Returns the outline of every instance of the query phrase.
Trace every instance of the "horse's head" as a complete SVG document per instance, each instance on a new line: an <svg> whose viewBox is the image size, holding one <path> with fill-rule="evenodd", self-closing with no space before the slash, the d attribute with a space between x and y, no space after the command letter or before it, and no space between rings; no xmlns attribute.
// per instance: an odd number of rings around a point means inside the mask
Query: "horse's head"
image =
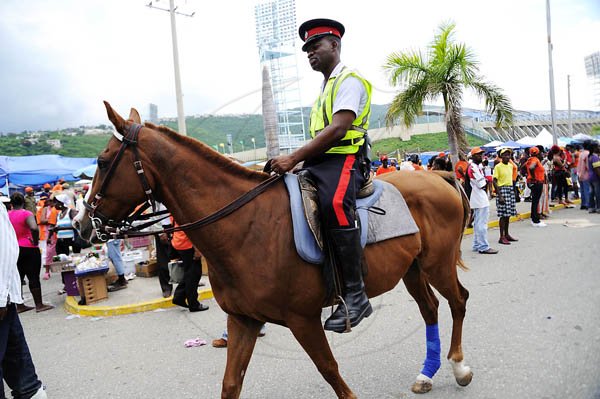
<svg viewBox="0 0 600 399"><path fill-rule="evenodd" d="M138 136L142 129L139 113L132 107L127 121L113 110L109 103L105 101L108 117L115 127L116 131L104 150L99 155L97 161L97 168L91 188L88 192L83 203L85 209L79 212L73 223L75 228L79 231L82 238L90 239L95 228L98 238L106 238L107 228L113 227L130 215L137 205L143 203L149 199L153 200L152 191L154 180L149 171L143 169L144 153L138 147Z"/></svg>

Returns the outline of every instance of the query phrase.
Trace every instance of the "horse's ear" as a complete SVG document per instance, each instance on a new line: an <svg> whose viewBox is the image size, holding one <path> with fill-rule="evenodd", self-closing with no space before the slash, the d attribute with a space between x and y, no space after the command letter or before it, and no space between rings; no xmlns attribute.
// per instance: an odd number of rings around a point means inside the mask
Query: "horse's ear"
<svg viewBox="0 0 600 399"><path fill-rule="evenodd" d="M116 129L119 133L123 134L125 126L125 120L115 111L113 109L110 104L106 101L104 101L104 104L106 108L108 117L111 122L112 122Z"/></svg>
<svg viewBox="0 0 600 399"><path fill-rule="evenodd" d="M135 108L131 108L129 116L129 120L133 121L134 123L141 124L141 120L140 116L138 112Z"/></svg>

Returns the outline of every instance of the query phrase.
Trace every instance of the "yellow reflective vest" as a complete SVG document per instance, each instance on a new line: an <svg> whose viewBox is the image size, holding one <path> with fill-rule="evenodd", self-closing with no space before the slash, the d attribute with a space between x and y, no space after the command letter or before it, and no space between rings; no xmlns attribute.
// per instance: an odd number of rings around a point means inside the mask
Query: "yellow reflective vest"
<svg viewBox="0 0 600 399"><path fill-rule="evenodd" d="M352 128L348 130L346 134L338 144L327 151L327 153L342 154L352 154L357 153L365 141L364 136L368 129L371 104L371 84L357 73L344 66L342 70L338 75L329 78L322 93L315 102L311 110L309 131L312 138L314 138L326 127L331 123L333 115L332 112L334 102L338 91L342 82L347 78L351 76L356 78L364 85L367 95L367 100L361 113L352 123Z"/></svg>

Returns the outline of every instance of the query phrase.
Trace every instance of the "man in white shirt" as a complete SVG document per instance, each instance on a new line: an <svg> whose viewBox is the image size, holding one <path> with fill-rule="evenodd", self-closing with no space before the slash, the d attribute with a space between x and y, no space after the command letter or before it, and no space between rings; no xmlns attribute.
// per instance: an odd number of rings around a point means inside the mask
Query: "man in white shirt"
<svg viewBox="0 0 600 399"><path fill-rule="evenodd" d="M470 179L472 189L470 197L470 205L474 215L473 230L474 231L473 250L482 254L496 254L499 250L492 249L489 245L487 237L487 232L489 216L489 201L486 188L488 184L481 165L484 151L480 147L476 147L471 150L470 155L472 160L469 164L467 172Z"/></svg>
<svg viewBox="0 0 600 399"><path fill-rule="evenodd" d="M346 29L340 22L328 19L315 19L304 22L299 29L299 34L304 42L302 50L306 52L312 69L323 74L324 78L320 93L311 110L309 129L312 140L290 154L278 156L271 160L271 169L275 172L281 174L293 169L298 163L303 162L303 173L308 173L317 187L320 217L331 257L342 271L343 281L343 301L324 324L324 329L340 333L349 331L372 313L372 307L365 292L361 264L363 253L360 240L360 231L355 216L356 194L368 177L368 161L364 155L368 148L366 133L369 123L371 100L371 84L355 71L345 66L340 59L341 39Z"/></svg>
<svg viewBox="0 0 600 399"><path fill-rule="evenodd" d="M47 397L41 382L36 375L35 369L16 309L16 304L23 303L21 292L21 282L17 267L17 261L19 253L19 247L15 231L8 217L7 209L4 204L0 204L0 376L11 389L13 398L38 399ZM4 384L0 384L0 398L5 398Z"/></svg>

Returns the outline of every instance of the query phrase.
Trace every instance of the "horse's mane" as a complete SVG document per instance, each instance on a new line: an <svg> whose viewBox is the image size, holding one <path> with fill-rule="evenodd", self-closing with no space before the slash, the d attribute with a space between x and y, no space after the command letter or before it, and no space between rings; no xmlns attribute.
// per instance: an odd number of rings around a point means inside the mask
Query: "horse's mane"
<svg viewBox="0 0 600 399"><path fill-rule="evenodd" d="M149 128L165 134L171 139L187 147L193 147L198 153L203 155L208 161L236 174L250 179L263 180L268 176L266 173L254 171L241 165L222 155L197 139L181 135L175 131L166 126L160 125L156 125L150 122L145 122L144 125Z"/></svg>

